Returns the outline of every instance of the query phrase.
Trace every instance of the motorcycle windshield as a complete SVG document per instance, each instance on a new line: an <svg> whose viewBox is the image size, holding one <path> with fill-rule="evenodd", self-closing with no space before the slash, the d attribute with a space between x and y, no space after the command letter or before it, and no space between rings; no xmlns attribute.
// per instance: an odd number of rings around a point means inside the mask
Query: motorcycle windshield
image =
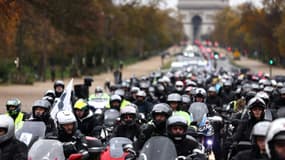
<svg viewBox="0 0 285 160"><path fill-rule="evenodd" d="M193 102L195 103L192 103L188 111L190 114L193 122L201 123L205 116L206 115L208 114L208 109L205 103L197 102Z"/></svg>
<svg viewBox="0 0 285 160"><path fill-rule="evenodd" d="M116 138L112 138L110 141L110 153L111 157L115 158L119 158L123 156L124 152L123 149L124 145L131 144L132 144L132 141L130 139L123 137L114 137Z"/></svg>
<svg viewBox="0 0 285 160"><path fill-rule="evenodd" d="M117 119L120 115L120 114L117 110L113 109L108 109L110 110L106 110L104 114L104 125L108 127L114 126L115 123Z"/></svg>
<svg viewBox="0 0 285 160"><path fill-rule="evenodd" d="M107 106L108 102L108 100L104 99L94 99L90 101L88 101L88 104L95 109L103 109Z"/></svg>
<svg viewBox="0 0 285 160"><path fill-rule="evenodd" d="M177 156L176 149L174 144L169 138L161 136L157 136L149 139L144 145L140 153L138 160L175 160L175 159Z"/></svg>
<svg viewBox="0 0 285 160"><path fill-rule="evenodd" d="M42 139L40 139L34 143L28 153L28 159L31 160L65 160L62 143L56 140Z"/></svg>
<svg viewBox="0 0 285 160"><path fill-rule="evenodd" d="M42 138L45 136L46 126L44 123L45 122L33 121L25 121L22 128L18 130L15 134L16 138L24 143L29 147L33 146L32 145L37 139Z"/></svg>

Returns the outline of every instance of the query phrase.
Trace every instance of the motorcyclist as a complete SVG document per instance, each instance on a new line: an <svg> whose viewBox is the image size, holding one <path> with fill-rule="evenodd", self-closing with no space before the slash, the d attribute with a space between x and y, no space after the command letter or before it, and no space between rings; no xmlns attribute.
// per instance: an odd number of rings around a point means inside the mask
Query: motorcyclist
<svg viewBox="0 0 285 160"><path fill-rule="evenodd" d="M136 143L137 147L136 145L137 150L141 148L143 145L150 137L155 136L165 136L166 134L166 122L168 118L172 115L172 110L167 103L160 103L155 105L154 106L151 112L151 121L148 123L141 126L141 132L137 142Z"/></svg>
<svg viewBox="0 0 285 160"><path fill-rule="evenodd" d="M185 94L181 96L182 98L181 106L181 110L187 112L190 106L191 102L190 96L186 94Z"/></svg>
<svg viewBox="0 0 285 160"><path fill-rule="evenodd" d="M136 99L136 95L138 92L139 90L140 92L140 88L136 87L132 87L130 91L130 97L128 97L128 102L129 100L132 104Z"/></svg>
<svg viewBox="0 0 285 160"><path fill-rule="evenodd" d="M172 110L173 111L173 115L177 115L181 116L187 120L188 125L190 125L191 122L189 113L181 110L181 104L182 98L180 94L176 93L172 93L167 96L167 102Z"/></svg>
<svg viewBox="0 0 285 160"><path fill-rule="evenodd" d="M59 98L64 91L65 85L63 81L61 80L57 80L54 82L54 86L52 87L54 87L55 95L56 98Z"/></svg>
<svg viewBox="0 0 285 160"><path fill-rule="evenodd" d="M265 144L266 152L270 160L284 160L285 158L285 118L280 118L278 119L277 119L272 122L270 127L267 133Z"/></svg>
<svg viewBox="0 0 285 160"><path fill-rule="evenodd" d="M9 99L6 103L6 108L7 112L6 114L13 118L15 126L15 130L16 130L20 129L23 125L23 122L29 118L29 114L25 113L26 112L21 112L21 101L19 99L15 98L13 99Z"/></svg>
<svg viewBox="0 0 285 160"><path fill-rule="evenodd" d="M249 113L249 117L243 121L239 123L237 130L237 131L233 136L233 140L237 142L242 141L249 141L250 134L253 127L257 122L262 121L264 120L265 112L265 103L262 99L258 97L254 97L249 101L248 106Z"/></svg>
<svg viewBox="0 0 285 160"><path fill-rule="evenodd" d="M115 109L120 112L120 110L122 99L119 95L113 95L110 97L109 104L107 107L108 108Z"/></svg>
<svg viewBox="0 0 285 160"><path fill-rule="evenodd" d="M50 103L46 100L40 99L42 100L36 100L33 105L32 108L32 115L30 119L28 120L33 121L41 121L45 123L46 127L46 136L51 135L52 135L56 134L57 130L56 131L56 126L53 119L50 116Z"/></svg>
<svg viewBox="0 0 285 160"><path fill-rule="evenodd" d="M3 115L0 115L0 159L3 160L27 160L28 158L28 147L22 142L16 139L14 133L15 128L13 120L10 116L1 114Z"/></svg>
<svg viewBox="0 0 285 160"><path fill-rule="evenodd" d="M55 98L55 94L54 90L47 90L44 95L42 99L45 99L49 101L51 105L52 106L53 106Z"/></svg>
<svg viewBox="0 0 285 160"><path fill-rule="evenodd" d="M121 104L120 108L123 108L128 105L131 104L127 99L126 101L125 95L125 91L122 89L117 89L114 94L115 94L120 96L122 100L121 99Z"/></svg>
<svg viewBox="0 0 285 160"><path fill-rule="evenodd" d="M201 88L197 88L196 90L195 97L195 102L197 102L206 103L207 93L205 90L206 89ZM207 105L208 110L208 114L209 116L213 116L214 114L213 109L211 105Z"/></svg>
<svg viewBox="0 0 285 160"><path fill-rule="evenodd" d="M188 156L194 153L195 153L197 154L196 155L194 159L201 160L206 159L205 155L200 153L197 153L195 152L195 149L200 149L199 143L196 140L196 139L188 135L186 135L186 133L188 126L187 122L183 117L177 116L171 116L167 121L166 127L167 129L167 134L170 139L174 142L176 148L177 154L177 156Z"/></svg>
<svg viewBox="0 0 285 160"><path fill-rule="evenodd" d="M184 94L184 83L181 81L176 81L175 84L173 93L177 93L181 95Z"/></svg>
<svg viewBox="0 0 285 160"><path fill-rule="evenodd" d="M267 159L267 156L265 150L265 142L266 134L270 126L271 122L265 121L261 121L254 125L254 126L251 133L252 148L251 149L239 152L234 158L233 156L233 160L241 160L239 159L246 160L256 160Z"/></svg>
<svg viewBox="0 0 285 160"><path fill-rule="evenodd" d="M219 94L221 98L222 102L222 104L227 104L233 100L234 100L235 95L233 91L232 90L232 82L228 80L229 81L224 82L222 89L220 89L220 93Z"/></svg>
<svg viewBox="0 0 285 160"><path fill-rule="evenodd" d="M112 137L126 137L133 141L139 137L140 131L140 127L138 123L137 122L137 112L136 108L132 105L127 105L127 106L121 109L120 114L121 112L119 124L115 127L113 133Z"/></svg>
<svg viewBox="0 0 285 160"><path fill-rule="evenodd" d="M273 108L277 110L280 108L285 106L284 103L285 105L285 87L284 87L279 90L280 94L279 96L276 100L273 105Z"/></svg>
<svg viewBox="0 0 285 160"><path fill-rule="evenodd" d="M87 101L83 100L84 99L79 99L75 102L74 107L74 112L77 120L78 126L78 128L84 135L89 136L98 137L100 133L100 123L93 112L91 111Z"/></svg>
<svg viewBox="0 0 285 160"><path fill-rule="evenodd" d="M77 123L76 119L74 115L71 111L59 111L56 116L58 131L57 135L57 139L63 143L63 147L64 153L66 158L68 158L71 154L80 153L83 155L83 159L87 159L89 155L88 156L87 142L84 135L78 130L77 129Z"/></svg>
<svg viewBox="0 0 285 160"><path fill-rule="evenodd" d="M106 93L104 93L103 88L99 86L98 85L95 89L95 93L90 95L88 99L90 101L98 99L102 100L109 101L109 97L110 98L108 94Z"/></svg>
<svg viewBox="0 0 285 160"><path fill-rule="evenodd" d="M214 106L212 107L210 108L216 109L213 107L222 107L222 105L221 100L217 94L216 88L214 86L210 86L212 87L209 87L207 92L208 94L206 100L207 107L208 106Z"/></svg>
<svg viewBox="0 0 285 160"><path fill-rule="evenodd" d="M145 117L148 117L148 114L151 112L153 104L152 104L146 100L146 95L145 91L138 91L138 93L136 95L136 101L133 103L136 104L138 108L138 112L144 114Z"/></svg>

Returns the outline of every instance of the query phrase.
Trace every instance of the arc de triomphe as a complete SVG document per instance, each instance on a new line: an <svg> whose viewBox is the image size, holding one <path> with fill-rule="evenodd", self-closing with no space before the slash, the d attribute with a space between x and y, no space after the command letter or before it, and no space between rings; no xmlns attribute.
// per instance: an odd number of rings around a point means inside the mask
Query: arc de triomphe
<svg viewBox="0 0 285 160"><path fill-rule="evenodd" d="M206 37L214 28L214 20L213 18L217 12L229 6L229 0L180 0L178 1L178 5L177 7L180 13L183 17L184 30L186 35L187 35L190 40L196 40L196 39L200 40Z"/></svg>

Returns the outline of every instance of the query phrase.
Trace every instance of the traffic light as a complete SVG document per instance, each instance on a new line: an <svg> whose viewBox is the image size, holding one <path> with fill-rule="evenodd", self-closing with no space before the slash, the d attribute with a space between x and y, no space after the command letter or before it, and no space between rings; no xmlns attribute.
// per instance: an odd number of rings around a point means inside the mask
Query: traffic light
<svg viewBox="0 0 285 160"><path fill-rule="evenodd" d="M273 65L274 64L274 60L272 59L269 60L269 65Z"/></svg>

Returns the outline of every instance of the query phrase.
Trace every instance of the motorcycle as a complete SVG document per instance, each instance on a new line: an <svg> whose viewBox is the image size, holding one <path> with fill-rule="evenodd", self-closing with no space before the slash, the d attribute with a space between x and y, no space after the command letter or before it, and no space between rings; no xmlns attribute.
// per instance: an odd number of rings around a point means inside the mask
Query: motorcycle
<svg viewBox="0 0 285 160"><path fill-rule="evenodd" d="M209 112L206 104L204 103L199 102L195 102L191 104L188 110L189 114L190 112L190 117L192 121L192 122L196 122L198 126L201 124L199 124L203 119L205 115L206 117Z"/></svg>
<svg viewBox="0 0 285 160"><path fill-rule="evenodd" d="M174 144L169 138L161 136L156 136L151 138L144 144L144 145L139 155L138 160L175 160L177 157L176 149Z"/></svg>
<svg viewBox="0 0 285 160"><path fill-rule="evenodd" d="M44 122L32 121L25 121L22 128L16 131L15 136L16 138L26 144L28 147L29 149L33 144L33 143L39 139L39 138L43 138L45 137L46 125L45 126Z"/></svg>
<svg viewBox="0 0 285 160"><path fill-rule="evenodd" d="M106 147L104 151L101 153L100 160L119 160L134 159L136 153L133 149L132 143L133 143L130 139L123 137L115 137L111 139L110 139L109 143Z"/></svg>
<svg viewBox="0 0 285 160"><path fill-rule="evenodd" d="M111 136L115 125L118 120L119 116L120 118L120 114L117 110L113 109L109 109L105 111L104 114L103 126L101 131L100 138L105 142L106 142L110 139L110 135Z"/></svg>
<svg viewBox="0 0 285 160"><path fill-rule="evenodd" d="M45 139L40 139L34 143L28 153L28 160L66 160L63 150L63 144L57 140ZM81 160L83 157L83 155L79 153L77 154L73 154L67 159L70 160Z"/></svg>
<svg viewBox="0 0 285 160"><path fill-rule="evenodd" d="M207 116L208 112L208 110L206 104L198 102L195 102L194 104L193 102L189 109L190 116L192 120L191 126L192 125L193 125L197 128L196 132L192 133L189 134L194 137L204 146L206 154L209 156L211 153L212 155L212 147L214 140L214 129L210 121Z"/></svg>

